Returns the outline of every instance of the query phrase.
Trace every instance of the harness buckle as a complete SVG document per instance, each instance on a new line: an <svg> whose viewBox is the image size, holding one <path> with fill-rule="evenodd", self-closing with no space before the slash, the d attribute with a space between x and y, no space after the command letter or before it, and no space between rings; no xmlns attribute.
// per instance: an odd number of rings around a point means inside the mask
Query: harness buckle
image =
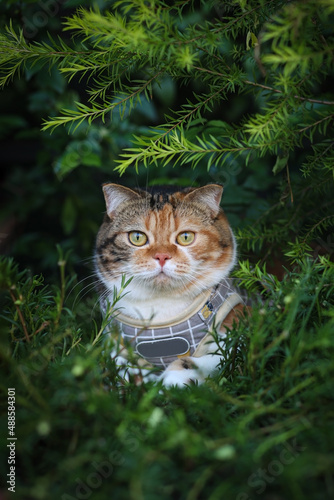
<svg viewBox="0 0 334 500"><path fill-rule="evenodd" d="M212 316L214 309L214 308L213 304L209 301L207 301L205 305L203 307L198 313L198 314L204 323L205 322Z"/></svg>

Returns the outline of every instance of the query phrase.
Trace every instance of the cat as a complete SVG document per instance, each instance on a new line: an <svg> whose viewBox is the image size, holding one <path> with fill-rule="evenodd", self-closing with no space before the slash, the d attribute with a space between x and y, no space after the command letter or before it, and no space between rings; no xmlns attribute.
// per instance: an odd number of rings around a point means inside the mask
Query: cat
<svg viewBox="0 0 334 500"><path fill-rule="evenodd" d="M132 279L118 302L114 320L118 326L122 339L117 351L112 353L119 365L123 365L123 374L130 370L127 345L132 345L137 356L139 371L131 371L149 377L157 377L149 368L156 365L164 371L157 378L166 386L184 386L193 383L200 383L215 372L221 360L213 334L216 330L223 341L225 329L231 327L244 307L244 300L236 291L228 277L236 261L236 243L232 230L220 205L223 189L220 185L212 184L196 188L157 187L149 189L133 189L115 184L110 183L102 185L106 206L106 215L97 235L95 257L96 272L98 277L101 307L105 315L108 302L112 303L115 290L120 291L123 276Z"/></svg>

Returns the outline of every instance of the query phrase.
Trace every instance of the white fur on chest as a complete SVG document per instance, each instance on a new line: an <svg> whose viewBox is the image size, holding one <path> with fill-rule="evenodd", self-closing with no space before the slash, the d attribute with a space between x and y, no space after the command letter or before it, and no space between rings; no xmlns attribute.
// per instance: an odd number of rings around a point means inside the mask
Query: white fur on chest
<svg viewBox="0 0 334 500"><path fill-rule="evenodd" d="M129 292L118 301L116 306L120 313L122 313L135 319L158 322L164 322L169 320L174 317L179 315L192 304L193 299L182 295L175 297L159 297L147 296L142 292L143 299L139 299L137 294ZM109 297L109 302L112 302L112 293Z"/></svg>

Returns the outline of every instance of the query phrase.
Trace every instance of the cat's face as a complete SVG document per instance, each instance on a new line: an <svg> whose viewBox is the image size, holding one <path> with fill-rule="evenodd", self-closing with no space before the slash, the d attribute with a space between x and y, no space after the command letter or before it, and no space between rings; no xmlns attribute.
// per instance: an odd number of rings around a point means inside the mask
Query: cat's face
<svg viewBox="0 0 334 500"><path fill-rule="evenodd" d="M110 290L120 282L123 273L127 278L132 277L131 292L139 300L154 294L164 296L184 293L195 296L202 290L210 288L226 276L234 264L235 256L235 245L233 235L225 215L219 207L222 191L219 185L210 185L200 188L190 188L169 194L163 191L152 194L139 190L133 190L113 184L108 184L103 187L107 210L107 214L97 236L96 255L96 264L99 275L105 286Z"/></svg>

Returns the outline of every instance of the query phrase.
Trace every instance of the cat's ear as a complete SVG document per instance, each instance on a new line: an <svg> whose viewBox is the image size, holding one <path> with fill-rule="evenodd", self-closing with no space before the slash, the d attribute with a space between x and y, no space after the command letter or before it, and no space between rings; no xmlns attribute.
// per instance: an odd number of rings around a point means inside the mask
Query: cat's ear
<svg viewBox="0 0 334 500"><path fill-rule="evenodd" d="M220 203L223 191L223 187L217 184L211 184L203 187L196 188L188 194L186 195L185 200L187 200L209 207L212 212L213 217L217 217L220 207Z"/></svg>
<svg viewBox="0 0 334 500"><path fill-rule="evenodd" d="M129 188L120 185L109 183L111 184L104 184L102 189L103 189L104 196L106 205L107 213L110 218L112 218L120 205L124 202L140 197L138 193Z"/></svg>

